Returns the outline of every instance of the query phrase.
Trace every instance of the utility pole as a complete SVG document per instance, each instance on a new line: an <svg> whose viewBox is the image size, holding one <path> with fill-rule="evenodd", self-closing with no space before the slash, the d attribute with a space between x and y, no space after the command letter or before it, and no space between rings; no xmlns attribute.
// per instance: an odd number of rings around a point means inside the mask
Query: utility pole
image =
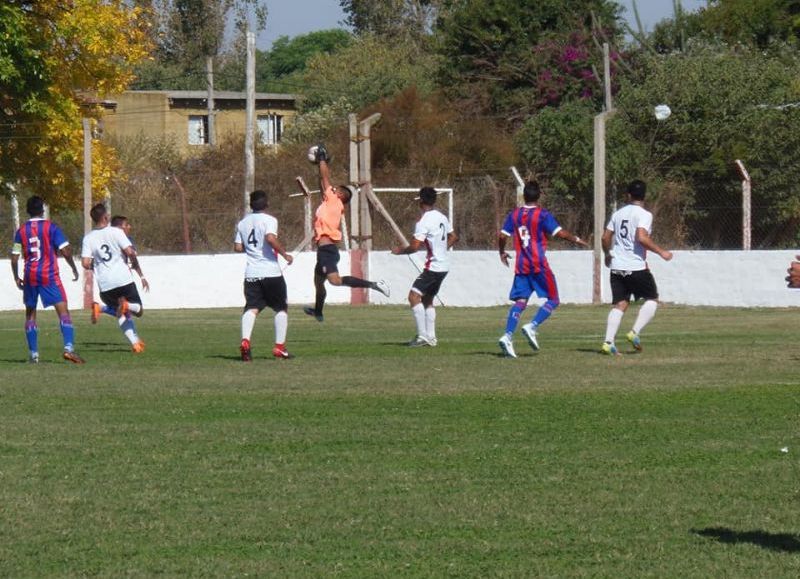
<svg viewBox="0 0 800 579"><path fill-rule="evenodd" d="M249 213L249 195L254 190L255 184L255 70L255 34L248 29L246 33L247 47L246 82L246 123L245 146L245 185L243 195L243 205L245 214Z"/></svg>
<svg viewBox="0 0 800 579"><path fill-rule="evenodd" d="M593 256L594 260L593 275L593 290L592 303L599 304L602 300L602 272L603 262L602 237L605 225L606 199L606 122L614 113L611 90L610 62L608 42L603 44L605 106L603 111L594 117L594 199Z"/></svg>
<svg viewBox="0 0 800 579"><path fill-rule="evenodd" d="M207 96L208 139L208 143L212 146L216 145L215 117L215 113L214 109L215 105L214 101L213 56L207 54L206 59Z"/></svg>
<svg viewBox="0 0 800 579"><path fill-rule="evenodd" d="M751 250L751 199L752 195L751 188L751 178L742 161L737 159L735 163L742 179L742 208L743 212L742 219L742 249L746 251Z"/></svg>
<svg viewBox="0 0 800 579"><path fill-rule="evenodd" d="M90 212L92 204L92 140L91 119L84 117L82 121L84 144L83 167L83 202L84 224L84 235L88 234L92 229L92 222ZM93 272L90 270L84 270L83 301L83 308L91 308L93 301Z"/></svg>

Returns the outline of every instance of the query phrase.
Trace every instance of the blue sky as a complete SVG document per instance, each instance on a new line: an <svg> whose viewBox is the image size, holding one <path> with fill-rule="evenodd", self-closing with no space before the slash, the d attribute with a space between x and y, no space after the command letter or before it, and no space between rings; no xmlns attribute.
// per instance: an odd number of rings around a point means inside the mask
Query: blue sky
<svg viewBox="0 0 800 579"><path fill-rule="evenodd" d="M267 29L259 35L257 43L259 48L268 50L274 40L283 35L292 37L313 31L340 27L344 16L339 4L339 0L266 0L269 12ZM643 24L648 31L661 19L671 17L673 13L673 0L638 0L637 3ZM706 5L706 0L682 0L683 8L689 12ZM633 26L632 0L615 0L627 9L624 15L629 18Z"/></svg>

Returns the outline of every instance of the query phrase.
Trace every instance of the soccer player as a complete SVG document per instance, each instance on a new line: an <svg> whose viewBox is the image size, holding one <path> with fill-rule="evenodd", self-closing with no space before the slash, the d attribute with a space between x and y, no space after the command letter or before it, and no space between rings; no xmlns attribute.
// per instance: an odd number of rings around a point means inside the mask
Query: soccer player
<svg viewBox="0 0 800 579"><path fill-rule="evenodd" d="M388 297L391 293L388 284L383 280L376 282L366 280L352 276L340 276L338 271L339 251L337 244L342 238L340 223L344 210L344 205L348 204L354 191L349 185L333 186L330 179L329 158L324 145L319 144L316 151L316 161L319 165L320 183L323 199L316 212L314 224L315 240L317 247L317 259L314 275L316 293L315 306L303 308L305 313L316 318L319 323L323 321L323 309L327 293L325 287L325 280L335 286L344 286L376 290Z"/></svg>
<svg viewBox="0 0 800 579"><path fill-rule="evenodd" d="M412 347L423 346L436 346L438 342L435 329L436 313L433 301L449 271L450 260L447 251L458 239L447 217L434 207L437 196L435 189L431 187L424 187L418 192L422 214L415 227L413 238L408 246L392 248L392 253L396 255L414 254L424 246L427 253L424 269L413 283L408 295L408 299L417 329L416 337L407 344Z"/></svg>
<svg viewBox="0 0 800 579"><path fill-rule="evenodd" d="M130 262L132 268L143 278L136 253L130 241L122 229L110 226L110 218L106 208L102 203L91 207L90 214L95 227L83 240L81 262L84 269L94 270L102 302L107 306L115 310L121 331L131 345L131 350L135 355L144 352L146 346L137 333L132 316L140 317L144 314L140 296L125 258Z"/></svg>
<svg viewBox="0 0 800 579"><path fill-rule="evenodd" d="M658 290L654 279L646 263L647 250L655 252L666 261L672 260L672 253L659 247L650 237L653 219L651 213L643 208L646 191L646 184L640 180L630 182L626 190L627 204L612 215L602 237L602 245L604 252L606 265L611 269L610 278L613 306L608 316L605 340L601 348L601 352L608 355L620 355L615 343L615 337L632 295L637 299L641 298L645 300L641 307L632 329L626 337L636 351L641 351L640 331L654 318L658 303Z"/></svg>
<svg viewBox="0 0 800 579"><path fill-rule="evenodd" d="M92 304L91 323L96 324L101 314L105 314L115 318L117 317L116 305L108 305L95 302ZM131 243L131 246L135 252L136 248L130 234L132 227L127 217L120 215L116 215L111 218L111 226L120 228L128 238ZM140 278L143 288L146 292L150 291L149 283L144 276L137 260L135 269L129 262L127 255L123 255L123 261L136 271Z"/></svg>
<svg viewBox="0 0 800 579"><path fill-rule="evenodd" d="M79 276L67 238L56 224L44 218L44 201L39 195L28 198L26 210L30 218L15 232L11 258L11 264L15 285L22 290L25 309L25 332L29 350L29 362L39 363L37 312L37 305L40 298L43 308L53 306L58 315L63 342L63 359L76 364L83 364L84 360L74 351L74 329L68 308L66 294L60 279L58 256L64 257L73 272L73 281L77 281ZM19 277L18 264L21 255L24 262L24 273L22 278Z"/></svg>
<svg viewBox="0 0 800 579"><path fill-rule="evenodd" d="M506 324L506 330L499 340L499 346L506 357L516 358L512 337L523 311L527 308L529 298L534 292L540 297L546 299L533 318L531 322L522 326L521 331L534 351L539 351L538 329L550 316L560 303L556 280L545 255L547 244L547 235L562 238L584 247L589 247L585 241L562 228L552 214L538 204L542 192L536 181L526 183L523 191L524 205L513 210L507 215L498 239L500 258L504 265L509 266L510 255L504 250L507 238L513 238L515 254L515 277L508 299L515 301L509 311Z"/></svg>
<svg viewBox="0 0 800 579"><path fill-rule="evenodd" d="M288 353L285 346L288 324L287 286L277 259L280 254L290 265L294 258L286 252L277 237L278 223L276 218L266 213L268 202L267 192L256 190L250 194L250 205L252 212L241 220L236 227L234 250L239 253L246 253L247 262L245 271L244 288L245 304L241 322L241 335L240 354L243 361L248 362L252 360L251 347L251 337L257 315L267 306L275 312L274 319L275 344L272 353L275 358L286 359L293 357Z"/></svg>

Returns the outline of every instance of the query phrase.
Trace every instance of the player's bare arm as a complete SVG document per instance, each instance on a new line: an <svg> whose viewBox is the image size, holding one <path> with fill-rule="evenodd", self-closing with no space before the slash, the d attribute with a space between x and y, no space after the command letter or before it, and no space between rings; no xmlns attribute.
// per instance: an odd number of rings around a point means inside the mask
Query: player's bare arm
<svg viewBox="0 0 800 579"><path fill-rule="evenodd" d="M788 283L787 282L788 287L793 288L800 288L800 255L796 255L796 261L792 261L788 270L787 271L788 275L785 279Z"/></svg>
<svg viewBox="0 0 800 579"><path fill-rule="evenodd" d="M330 175L330 168L328 163L327 156L323 156L318 160L319 165L320 185L321 190L324 197L326 191L332 186Z"/></svg>
<svg viewBox="0 0 800 579"><path fill-rule="evenodd" d="M73 281L77 281L79 279L79 275L77 267L73 258L72 252L70 246L65 246L59 250L59 254L66 260L71 269L73 273Z"/></svg>
<svg viewBox="0 0 800 579"><path fill-rule="evenodd" d="M567 240L574 244L585 247L589 247L587 242L586 242L578 236L571 233L565 229L561 229L556 233L556 237Z"/></svg>
<svg viewBox="0 0 800 579"><path fill-rule="evenodd" d="M503 264L507 267L509 266L509 254L505 250L506 241L508 237L506 233L501 231L498 237L498 247L500 258Z"/></svg>
<svg viewBox="0 0 800 579"><path fill-rule="evenodd" d="M19 276L18 272L19 254L11 254L11 267L15 284L18 289L23 289L23 280Z"/></svg>
<svg viewBox="0 0 800 579"><path fill-rule="evenodd" d="M92 270L93 268L93 259L91 258L90 258L85 257L81 258L81 264L84 270Z"/></svg>
<svg viewBox="0 0 800 579"><path fill-rule="evenodd" d="M286 260L287 264L291 265L293 261L293 257L287 253L285 249L279 241L276 235L272 233L268 233L265 237L265 241L272 247L275 252Z"/></svg>
<svg viewBox="0 0 800 579"><path fill-rule="evenodd" d="M144 290L149 292L150 286L141 269L140 264L138 261L138 257L135 250L132 246L128 246L122 250L125 255L128 259L131 267L139 276Z"/></svg>
<svg viewBox="0 0 800 579"><path fill-rule="evenodd" d="M636 240L644 247L648 250L657 253L660 257L666 261L671 260L673 256L671 252L662 248L656 244L648 234L646 229L639 227L636 231Z"/></svg>
<svg viewBox="0 0 800 579"><path fill-rule="evenodd" d="M458 235L454 232L450 232L448 235L447 241L447 245L448 249L453 247L458 241L459 239Z"/></svg>
<svg viewBox="0 0 800 579"><path fill-rule="evenodd" d="M401 246L394 247L392 250L392 254L397 255L413 254L417 252L422 247L422 243L419 239L413 238L409 244L405 247Z"/></svg>
<svg viewBox="0 0 800 579"><path fill-rule="evenodd" d="M603 234L601 238L601 243L604 254L604 259L606 267L610 267L612 258L611 254L611 250L613 246L613 232L606 229Z"/></svg>

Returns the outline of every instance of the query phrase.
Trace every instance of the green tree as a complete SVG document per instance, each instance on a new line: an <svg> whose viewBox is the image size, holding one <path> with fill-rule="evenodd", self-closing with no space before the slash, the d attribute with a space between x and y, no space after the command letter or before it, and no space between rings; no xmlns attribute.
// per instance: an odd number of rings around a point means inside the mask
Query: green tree
<svg viewBox="0 0 800 579"><path fill-rule="evenodd" d="M291 38L284 36L279 37L273 44L270 50L265 52L259 51L257 56L256 67L256 83L259 90L271 92L293 92L297 90L298 76L306 69L306 64L312 56L319 54L330 54L349 45L353 39L352 35L345 30L337 29L312 32Z"/></svg>
<svg viewBox="0 0 800 579"><path fill-rule="evenodd" d="M592 96L598 84L593 68L602 71L602 53L595 47L598 42L607 40L613 43L619 38L619 7L616 3L603 0L453 0L437 21L437 47L443 58L440 79L444 87L454 87L453 94L460 98L473 101L475 109L503 112L513 121L522 119L545 104L557 104L568 98Z"/></svg>
<svg viewBox="0 0 800 579"><path fill-rule="evenodd" d="M365 36L331 54L317 54L310 59L302 76L305 99L303 105L306 110L335 103L344 98L354 109L358 110L383 98L394 95L406 88L414 86L423 94L430 92L434 86L435 57L422 53L409 43L401 43L373 36Z"/></svg>
<svg viewBox="0 0 800 579"><path fill-rule="evenodd" d="M345 23L358 35L368 34L391 37L408 37L416 39L420 39L430 34L433 26L446 0L340 0L340 5L346 15Z"/></svg>

